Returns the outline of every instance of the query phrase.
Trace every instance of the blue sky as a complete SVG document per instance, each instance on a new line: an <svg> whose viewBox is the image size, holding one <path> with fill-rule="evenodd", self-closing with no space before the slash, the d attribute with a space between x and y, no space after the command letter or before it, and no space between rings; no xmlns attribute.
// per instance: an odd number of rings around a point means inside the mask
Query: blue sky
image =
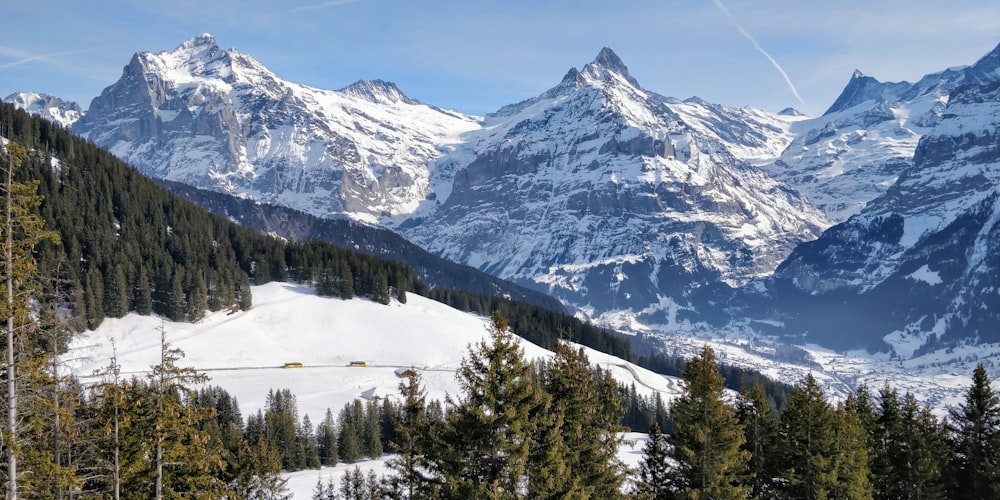
<svg viewBox="0 0 1000 500"><path fill-rule="evenodd" d="M0 98L18 90L39 91L74 100L85 106L118 78L134 52L169 50L201 32L212 33L222 48L234 47L256 58L284 79L326 89L337 89L359 79L393 80L408 96L442 107L480 115L538 94L558 83L568 69L589 63L605 45L614 49L645 89L676 98L696 97L731 106L749 105L774 112L791 105L811 115L821 114L835 99L856 68L883 81L911 80L948 67L970 64L1000 44L1000 1L860 0L816 1L806 0L628 0L621 2L581 0L507 0L502 2L471 0L157 0L39 0L6 4L0 42Z"/></svg>

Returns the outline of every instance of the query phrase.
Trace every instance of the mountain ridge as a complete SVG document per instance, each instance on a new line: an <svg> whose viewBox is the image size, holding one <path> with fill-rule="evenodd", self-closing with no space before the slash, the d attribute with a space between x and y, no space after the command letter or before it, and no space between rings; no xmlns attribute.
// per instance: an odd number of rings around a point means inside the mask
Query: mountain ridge
<svg viewBox="0 0 1000 500"><path fill-rule="evenodd" d="M825 220L803 199L750 164L781 151L774 143L787 142L790 119L753 110L726 108L698 100L678 101L643 89L611 49L605 48L581 70L571 69L557 85L537 96L487 115L484 129L468 134L469 142L437 161L455 173L447 197L418 220L397 227L403 234L436 253L552 294L596 316L631 308L639 310L675 301L687 306L687 292L719 279L735 285L769 273L796 243L817 236Z"/></svg>
<svg viewBox="0 0 1000 500"><path fill-rule="evenodd" d="M477 118L429 106L406 97L394 84L377 81L359 81L339 91L317 89L284 81L251 57L234 49L222 50L207 33L187 40L171 51L135 53L120 79L95 98L87 114L72 129L116 154L149 176L187 183L200 188L250 196L263 202L280 204L324 217L343 216L374 223L382 216L409 211L430 194L425 163L451 148L465 131L478 128Z"/></svg>
<svg viewBox="0 0 1000 500"><path fill-rule="evenodd" d="M920 192L943 197L921 169L966 185L991 185L992 135L977 127L989 127L994 82L1000 78L1000 46L968 66L950 68L910 82L881 82L857 70L825 115L808 119L789 109L778 114L720 106L695 97L681 101L642 88L618 55L607 47L581 69L571 68L552 89L479 118L412 102L393 84L377 80L357 82L338 91L311 89L281 80L235 50L223 51L204 35L181 45L162 67L195 67L204 78L167 78L143 68L149 53L136 54L119 83L137 92L109 95L96 106L129 106L133 97L145 106L112 136L121 151L148 153L178 134L192 146L174 159L204 159L190 140L192 131L223 132L211 144L232 151L309 150L323 167L312 170L265 155L262 169L249 162L201 169L215 189L328 217L344 216L394 229L438 254L556 295L586 316L635 331L745 331L885 350L892 344L897 354L934 347L912 346L916 334L960 342L960 327L935 326L946 314L955 325L995 321L955 302L977 303L987 279L958 265L949 273L912 257L923 252L971 263L953 243L945 253L934 253L915 235L910 208L921 207ZM966 193L971 201L944 217L954 232L935 227L928 240L968 244L967 253L990 247L991 202ZM409 136L413 115L383 113L413 105L439 120L438 135ZM947 301L935 319L920 320L904 292ZM839 318L865 318L872 315L894 316L852 329L859 334L841 344L833 327ZM332 135L303 140L302 132L345 116L358 120L357 135L329 125ZM407 164L387 150L416 144L423 157ZM309 114L337 98L337 113ZM955 162L987 173L959 174ZM827 319L829 329L819 328L809 314ZM734 325L731 318L744 316L745 324ZM168 127L181 119L187 129ZM837 270L818 269L820 260ZM887 262L870 263L872 254Z"/></svg>

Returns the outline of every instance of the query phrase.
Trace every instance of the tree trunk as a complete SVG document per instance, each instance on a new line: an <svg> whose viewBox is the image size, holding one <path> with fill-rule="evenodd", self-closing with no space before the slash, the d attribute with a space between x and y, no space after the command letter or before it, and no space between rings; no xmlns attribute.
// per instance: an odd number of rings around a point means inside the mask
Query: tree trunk
<svg viewBox="0 0 1000 500"><path fill-rule="evenodd" d="M158 384L158 401L155 440L156 438L156 469L155 492L155 500L162 500L163 458L163 440L162 431L164 386L165 345L165 329L161 323L160 331L161 335L161 355L160 370Z"/></svg>
<svg viewBox="0 0 1000 500"><path fill-rule="evenodd" d="M17 397L15 379L14 349L13 284L13 268L12 193L13 184L12 179L14 164L12 151L8 147L9 166L6 179L5 233L5 254L7 305L8 313L6 329L6 335L7 401L8 405L6 446L7 470L8 479L7 490L7 500L16 500L18 495L17 478L17 463L16 454L17 442L16 435Z"/></svg>

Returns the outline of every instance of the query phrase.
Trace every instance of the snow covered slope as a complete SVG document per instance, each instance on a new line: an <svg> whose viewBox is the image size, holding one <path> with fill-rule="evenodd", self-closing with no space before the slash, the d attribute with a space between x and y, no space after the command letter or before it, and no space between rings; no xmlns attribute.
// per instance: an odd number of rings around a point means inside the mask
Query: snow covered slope
<svg viewBox="0 0 1000 500"><path fill-rule="evenodd" d="M952 92L938 124L918 144L911 167L902 172L898 181L882 196L870 202L860 214L828 230L820 239L800 246L770 279L767 303L780 304L787 329L829 346L889 348L903 359L936 349L1000 341L1000 186L1000 78L986 85L962 85Z"/></svg>
<svg viewBox="0 0 1000 500"><path fill-rule="evenodd" d="M285 82L258 62L235 49L221 50L211 35L204 34L184 42L172 51L135 53L119 81L104 90L73 129L149 175L290 207L323 217L346 216L372 223L386 215L409 213L432 192L426 165L461 141L462 133L480 128L477 118L423 104L406 97L394 84L381 81L360 81L336 92Z"/></svg>
<svg viewBox="0 0 1000 500"><path fill-rule="evenodd" d="M736 286L771 273L798 243L815 238L829 223L807 200L752 165L774 160L791 140L790 125L798 118L748 109L725 108L696 99L679 101L642 89L615 53L607 48L581 70L572 69L557 86L537 97L504 108L486 118L483 129L467 135L465 144L436 162L434 170L442 174L435 186L440 205L398 226L401 233L439 255L545 291L596 316L618 312L667 316L666 310L687 307L690 290L719 283Z"/></svg>
<svg viewBox="0 0 1000 500"><path fill-rule="evenodd" d="M82 117L84 113L79 104L46 94L34 92L16 92L4 98L3 102L8 103L31 114L36 115L68 128Z"/></svg>
<svg viewBox="0 0 1000 500"><path fill-rule="evenodd" d="M981 85L1000 79L1000 45L971 66L953 68L924 76L917 82L884 83L856 71L838 99L822 117L801 121L793 125L792 130L796 137L778 160L764 167L767 172L791 185L822 209L833 222L841 222L858 213L870 202L884 193L912 163L913 154L921 137L930 132L941 120L950 93L961 85Z"/></svg>
<svg viewBox="0 0 1000 500"><path fill-rule="evenodd" d="M443 399L446 393L457 394L461 392L453 374L470 346L487 335L487 320L411 294L405 304L383 305L360 299L346 301L315 296L310 289L285 283L272 283L253 288L254 308L230 315L225 312L211 313L196 324L163 322L167 341L187 354L180 364L204 371L213 379L208 383L221 386L237 398L244 416L263 408L268 389L289 388L297 397L300 413L318 422L328 407L335 412L355 398L398 395L397 369L415 367L421 374L430 399ZM96 381L90 374L109 365L114 339L123 373L141 376L159 360L159 318L131 314L121 319L106 319L96 331L89 331L75 340L66 356L73 370L86 381ZM667 401L680 393L679 380L662 376L607 355L587 349L591 362L611 371L617 379L630 384L634 382L641 393L660 392ZM551 352L522 340L526 358L551 357ZM283 369L285 362L302 362L302 369ZM347 366L354 360L368 363L364 368Z"/></svg>

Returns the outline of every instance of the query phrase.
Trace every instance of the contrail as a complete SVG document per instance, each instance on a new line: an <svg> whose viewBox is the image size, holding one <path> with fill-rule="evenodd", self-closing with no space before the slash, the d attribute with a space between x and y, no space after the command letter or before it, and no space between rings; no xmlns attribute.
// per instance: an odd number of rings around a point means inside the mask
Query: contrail
<svg viewBox="0 0 1000 500"><path fill-rule="evenodd" d="M77 54L85 51L79 50L38 55L26 53L18 50L4 47L0 47L0 54L17 58L17 60L8 63L0 64L0 69L5 69L37 61L39 61L54 65L61 65L54 59L59 57Z"/></svg>
<svg viewBox="0 0 1000 500"><path fill-rule="evenodd" d="M755 49L765 56L781 75L796 98L805 108L806 104L797 91L793 83L788 75L778 62L765 50L760 46L753 36L748 33L724 4L719 0L713 0L714 4L730 19L737 28L741 34L751 42Z"/></svg>
<svg viewBox="0 0 1000 500"><path fill-rule="evenodd" d="M321 9L354 3L359 0L331 0L320 3L311 5L302 6L291 10L290 12L299 12L315 10Z"/></svg>

